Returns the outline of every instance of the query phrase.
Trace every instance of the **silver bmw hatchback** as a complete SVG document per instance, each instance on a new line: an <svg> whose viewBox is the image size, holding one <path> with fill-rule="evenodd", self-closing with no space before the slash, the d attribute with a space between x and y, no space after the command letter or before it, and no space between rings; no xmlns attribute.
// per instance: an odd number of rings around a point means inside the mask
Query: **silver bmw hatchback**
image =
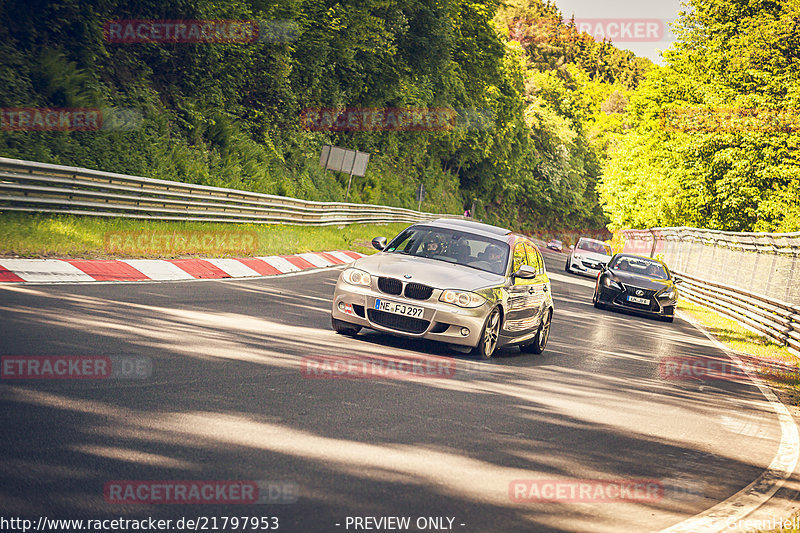
<svg viewBox="0 0 800 533"><path fill-rule="evenodd" d="M357 335L363 327L396 335L428 339L472 349L483 358L489 358L503 345L517 345L524 352L541 353L546 346L553 314L553 304L549 280L541 254L535 244L528 238L505 229L472 221L441 219L409 226L389 242L383 237L374 238L373 245L380 253L360 259L341 272L335 289L332 306L332 328L340 334Z"/></svg>

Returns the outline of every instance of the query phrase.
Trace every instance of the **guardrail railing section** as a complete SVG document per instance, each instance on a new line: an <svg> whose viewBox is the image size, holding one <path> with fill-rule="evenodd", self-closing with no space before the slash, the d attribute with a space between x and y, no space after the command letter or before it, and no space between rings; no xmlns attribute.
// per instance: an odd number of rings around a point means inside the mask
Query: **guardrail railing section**
<svg viewBox="0 0 800 533"><path fill-rule="evenodd" d="M363 223L411 223L438 218L465 218L461 215L426 213L403 208L366 204L309 201L260 193L98 171L89 169L48 164L0 157L0 210L148 219L242 223L315 225L341 225Z"/></svg>

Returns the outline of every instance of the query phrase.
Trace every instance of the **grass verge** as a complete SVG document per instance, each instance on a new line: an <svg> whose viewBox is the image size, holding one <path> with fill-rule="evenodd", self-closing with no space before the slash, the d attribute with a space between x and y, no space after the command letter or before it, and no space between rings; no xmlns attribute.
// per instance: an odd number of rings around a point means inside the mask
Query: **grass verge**
<svg viewBox="0 0 800 533"><path fill-rule="evenodd" d="M777 359L796 364L799 360L785 348L771 341L765 337L754 333L737 322L715 311L683 299L678 303L678 309L685 312L700 323L716 338L733 351L764 359Z"/></svg>
<svg viewBox="0 0 800 533"><path fill-rule="evenodd" d="M302 226L163 221L60 215L53 216L22 213L0 213L0 257L83 259L198 257L211 255L226 256L263 256L333 250L352 250L364 253L375 253L370 243L372 238L378 236L392 237L410 224L359 224L343 226ZM107 235L122 232L134 232L152 234L190 234L200 232L256 232L255 246L249 253L237 254L172 253L169 248L153 247L119 251L109 248L106 243Z"/></svg>

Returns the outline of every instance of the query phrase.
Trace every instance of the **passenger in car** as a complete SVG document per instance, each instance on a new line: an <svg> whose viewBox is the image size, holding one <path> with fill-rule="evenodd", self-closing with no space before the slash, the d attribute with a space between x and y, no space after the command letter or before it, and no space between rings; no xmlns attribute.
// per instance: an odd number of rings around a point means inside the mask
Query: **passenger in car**
<svg viewBox="0 0 800 533"><path fill-rule="evenodd" d="M500 247L496 245L491 244L486 248L485 255L483 260L494 266L495 265L499 265L502 260L503 253Z"/></svg>

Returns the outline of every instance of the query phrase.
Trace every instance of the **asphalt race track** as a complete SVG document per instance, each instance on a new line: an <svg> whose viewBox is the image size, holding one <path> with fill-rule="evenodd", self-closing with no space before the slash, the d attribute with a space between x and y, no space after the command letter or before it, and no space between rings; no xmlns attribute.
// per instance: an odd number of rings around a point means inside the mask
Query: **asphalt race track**
<svg viewBox="0 0 800 533"><path fill-rule="evenodd" d="M696 515L740 491L758 477L774 459L782 434L777 415L760 390L746 380L676 380L663 377L664 360L684 356L722 354L705 336L679 317L673 324L592 308L592 280L563 273L563 255L547 255L556 308L549 346L541 356L527 355L512 347L487 363L431 342L407 340L365 331L355 338L339 336L330 329L329 306L338 269L252 280L109 284L7 285L0 287L0 354L4 356L102 356L150 364L145 373L111 379L0 379L2 442L0 449L0 506L4 517L76 519L145 518L278 517L280 532L364 531L378 523L354 518L410 517L409 531L511 532L516 531L659 531ZM219 481L254 480L296 492L283 503L115 503L109 500L109 482L200 480ZM650 480L662 487L658 497L599 501L556 494L551 498L514 497L513 483L521 480L555 481ZM335 379L308 373L309 362L339 357L400 359L429 357L452 372L404 379L368 376Z"/></svg>

